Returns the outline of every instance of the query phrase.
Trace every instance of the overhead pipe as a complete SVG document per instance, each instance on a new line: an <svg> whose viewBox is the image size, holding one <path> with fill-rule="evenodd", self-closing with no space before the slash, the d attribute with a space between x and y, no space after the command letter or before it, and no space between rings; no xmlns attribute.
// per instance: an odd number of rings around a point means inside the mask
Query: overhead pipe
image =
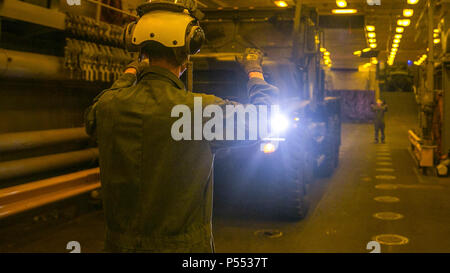
<svg viewBox="0 0 450 273"><path fill-rule="evenodd" d="M84 129L83 127L79 128L57 129L51 130L47 130L23 132L0 134L0 153L31 149L35 148L51 146L59 144L74 142L83 142L88 140L89 138Z"/></svg>
<svg viewBox="0 0 450 273"><path fill-rule="evenodd" d="M30 175L72 167L80 166L86 164L94 165L98 159L99 153L97 147L88 149L76 151L29 158L4 162L0 162L0 180L4 180L28 176Z"/></svg>
<svg viewBox="0 0 450 273"><path fill-rule="evenodd" d="M68 79L68 75L64 72L63 63L64 61L62 57L59 57L47 55L33 53L17 51L4 49L0 49L0 77L11 78L47 79Z"/></svg>

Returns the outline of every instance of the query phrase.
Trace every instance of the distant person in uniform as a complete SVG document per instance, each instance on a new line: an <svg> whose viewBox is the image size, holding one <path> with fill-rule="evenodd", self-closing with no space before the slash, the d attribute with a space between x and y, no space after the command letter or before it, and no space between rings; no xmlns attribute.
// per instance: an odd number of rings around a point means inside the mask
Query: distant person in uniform
<svg viewBox="0 0 450 273"><path fill-rule="evenodd" d="M379 132L381 132L381 143L385 143L385 126L384 115L386 111L387 113L388 107L386 103L381 100L377 98L376 104L372 104L371 107L372 110L375 114L374 122L375 136L375 143L379 143Z"/></svg>

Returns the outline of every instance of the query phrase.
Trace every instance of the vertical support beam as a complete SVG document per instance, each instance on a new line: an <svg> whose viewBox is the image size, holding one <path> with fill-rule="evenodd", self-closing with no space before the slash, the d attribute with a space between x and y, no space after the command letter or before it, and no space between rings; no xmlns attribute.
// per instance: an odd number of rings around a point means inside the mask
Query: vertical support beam
<svg viewBox="0 0 450 273"><path fill-rule="evenodd" d="M428 10L428 44L429 53L428 51L427 73L427 91L429 92L433 92L434 90L434 45L433 41L434 19L434 5L433 0L428 0L427 6Z"/></svg>
<svg viewBox="0 0 450 273"><path fill-rule="evenodd" d="M441 136L442 142L441 144L442 148L442 153L443 155L448 153L450 149L450 62L442 62L442 81L443 101L443 122L441 130L442 130Z"/></svg>
<svg viewBox="0 0 450 273"><path fill-rule="evenodd" d="M103 0L98 0L96 8L96 21L99 22L100 22L101 12L101 6L100 2Z"/></svg>
<svg viewBox="0 0 450 273"><path fill-rule="evenodd" d="M299 58L298 53L300 45L299 46L300 39L299 41L300 33L301 16L302 8L302 0L298 0L296 1L295 12L294 23L293 27L292 40L293 38L292 57L294 58L294 62L297 62L298 56Z"/></svg>

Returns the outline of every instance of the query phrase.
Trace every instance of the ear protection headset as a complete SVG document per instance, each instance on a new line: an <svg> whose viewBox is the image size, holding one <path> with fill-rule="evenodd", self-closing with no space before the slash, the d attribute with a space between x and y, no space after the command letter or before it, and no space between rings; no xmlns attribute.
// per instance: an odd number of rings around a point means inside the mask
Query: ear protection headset
<svg viewBox="0 0 450 273"><path fill-rule="evenodd" d="M141 48L151 42L158 42L165 46L173 49L176 57L181 60L186 58L189 55L197 54L205 40L205 35L203 30L200 26L198 20L203 17L203 13L197 9L197 4L195 0L150 0L150 1L138 7L137 10L139 17L137 21L129 23L124 29L123 38L126 50L130 52L139 52Z"/></svg>

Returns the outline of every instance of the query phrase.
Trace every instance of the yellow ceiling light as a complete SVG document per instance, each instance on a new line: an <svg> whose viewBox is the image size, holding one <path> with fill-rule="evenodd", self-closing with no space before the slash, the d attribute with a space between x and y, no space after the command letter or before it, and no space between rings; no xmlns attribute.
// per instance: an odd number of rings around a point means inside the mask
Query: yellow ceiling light
<svg viewBox="0 0 450 273"><path fill-rule="evenodd" d="M324 56L330 56L331 55L329 51L325 51L324 54Z"/></svg>
<svg viewBox="0 0 450 273"><path fill-rule="evenodd" d="M352 53L354 54L352 55L359 56L362 54L362 51L358 50L360 51L356 51Z"/></svg>
<svg viewBox="0 0 450 273"><path fill-rule="evenodd" d="M399 26L403 26L405 27L409 26L411 22L410 19L399 19L398 21L397 19L397 23Z"/></svg>
<svg viewBox="0 0 450 273"><path fill-rule="evenodd" d="M393 37L396 39L401 39L402 38L402 34L397 34Z"/></svg>
<svg viewBox="0 0 450 273"><path fill-rule="evenodd" d="M333 9L332 12L334 14L353 14L357 13L357 10L355 9Z"/></svg>
<svg viewBox="0 0 450 273"><path fill-rule="evenodd" d="M394 48L398 48L399 46L399 44L393 44L392 47Z"/></svg>
<svg viewBox="0 0 450 273"><path fill-rule="evenodd" d="M404 32L404 28L402 27L397 27L396 30L397 33L403 33Z"/></svg>
<svg viewBox="0 0 450 273"><path fill-rule="evenodd" d="M320 52L322 52L322 53L327 51L327 49L325 48L320 48Z"/></svg>
<svg viewBox="0 0 450 273"><path fill-rule="evenodd" d="M400 39L395 39L394 38L393 43L398 44L400 43Z"/></svg>
<svg viewBox="0 0 450 273"><path fill-rule="evenodd" d="M368 32L372 32L375 31L375 26L371 25L368 25L367 24L366 29Z"/></svg>
<svg viewBox="0 0 450 273"><path fill-rule="evenodd" d="M344 0L336 0L336 4L339 8L343 8L347 7L347 2Z"/></svg>
<svg viewBox="0 0 450 273"><path fill-rule="evenodd" d="M375 38L376 37L376 33L374 32L370 32L367 34L369 38Z"/></svg>
<svg viewBox="0 0 450 273"><path fill-rule="evenodd" d="M414 10L412 9L404 9L403 12L403 16L405 17L409 17L413 16L414 12Z"/></svg>
<svg viewBox="0 0 450 273"><path fill-rule="evenodd" d="M407 3L413 5L418 3L420 1L418 0L408 0Z"/></svg>
<svg viewBox="0 0 450 273"><path fill-rule="evenodd" d="M432 30L435 32L433 33L440 33L440 31L441 30L437 29Z"/></svg>
<svg viewBox="0 0 450 273"><path fill-rule="evenodd" d="M398 50L398 48L392 48L391 51L393 52L397 52Z"/></svg>
<svg viewBox="0 0 450 273"><path fill-rule="evenodd" d="M283 8L288 6L288 4L284 1L274 1L274 4L278 7Z"/></svg>
<svg viewBox="0 0 450 273"><path fill-rule="evenodd" d="M366 48L361 51L366 52L372 51L371 50L371 48Z"/></svg>
<svg viewBox="0 0 450 273"><path fill-rule="evenodd" d="M376 43L377 40L375 39L369 39L369 41L368 39L369 43Z"/></svg>
<svg viewBox="0 0 450 273"><path fill-rule="evenodd" d="M434 39L433 42L434 44L438 44L442 41L438 38L436 39Z"/></svg>
<svg viewBox="0 0 450 273"><path fill-rule="evenodd" d="M398 20L397 24L398 23L400 22L398 21L401 21L401 24L398 24L405 27L406 27L410 25L411 21L410 19L404 19L402 20Z"/></svg>
<svg viewBox="0 0 450 273"><path fill-rule="evenodd" d="M437 33L433 33L433 38L438 38L439 36L439 34Z"/></svg>
<svg viewBox="0 0 450 273"><path fill-rule="evenodd" d="M370 45L371 48L376 48L377 46L377 44L375 43L371 44Z"/></svg>
<svg viewBox="0 0 450 273"><path fill-rule="evenodd" d="M375 65L379 63L378 62L377 58L373 57L372 59L371 57L371 63Z"/></svg>

